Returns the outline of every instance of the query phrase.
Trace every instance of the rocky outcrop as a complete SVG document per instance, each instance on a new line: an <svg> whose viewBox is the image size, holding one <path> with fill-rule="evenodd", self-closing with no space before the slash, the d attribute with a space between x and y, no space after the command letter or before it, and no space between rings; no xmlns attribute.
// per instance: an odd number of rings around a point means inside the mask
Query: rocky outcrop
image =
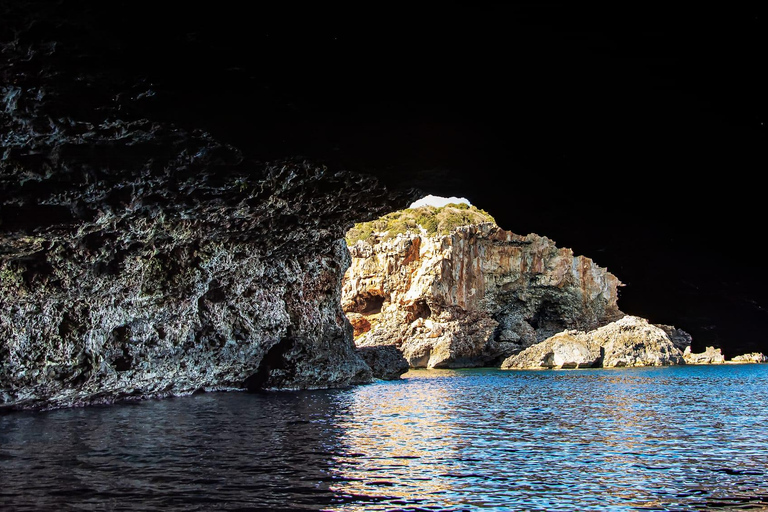
<svg viewBox="0 0 768 512"><path fill-rule="evenodd" d="M572 330L558 334L530 347L518 354L510 357L503 362L501 367L505 369L537 369L599 367L610 368L617 367L662 366L684 364L683 353L670 338L667 332L668 326L658 326L650 324L644 319L629 315L595 330L585 332ZM673 329L682 339L683 334Z"/></svg>
<svg viewBox="0 0 768 512"><path fill-rule="evenodd" d="M684 353L685 364L721 364L725 363L725 358L721 351L721 349L709 346L711 347L706 347L705 351L701 353L692 353L690 347L687 347Z"/></svg>
<svg viewBox="0 0 768 512"><path fill-rule="evenodd" d="M393 344L400 348L412 367L465 367L495 364L512 354L567 329L591 330L623 316L617 306L617 288L622 285L616 277L584 256L575 256L570 249L558 248L553 241L535 234L521 236L502 229L492 222L458 227L448 235L403 234L388 240L360 241L350 248L352 263L343 280L343 308L359 326L358 346Z"/></svg>
<svg viewBox="0 0 768 512"><path fill-rule="evenodd" d="M550 369L573 368L589 368L601 366L602 360L602 351L600 345L582 332L576 331L565 331L531 346L519 353L504 360L500 367L504 369Z"/></svg>
<svg viewBox="0 0 768 512"><path fill-rule="evenodd" d="M18 166L3 166L0 238L0 408L49 407L109 401L119 398L184 394L200 389L243 388L317 388L369 381L372 373L354 349L351 327L340 308L340 281L350 257L341 239L349 224L342 212L376 210L389 203L387 193L373 181L349 174L331 172L302 162L285 162L213 175L210 154L227 150L210 141L187 139L168 162L129 151L136 138L147 137L159 145L149 155L174 147L162 129L152 134L128 131L116 140L106 134L94 135L89 147L109 146L114 152L125 146L126 155L110 167L97 167L74 156L44 163L45 172L35 174L24 164L29 146L12 146L9 150ZM351 192L362 185L374 193L369 200ZM76 143L61 133L55 144ZM41 143L34 151L56 151Z"/></svg>
<svg viewBox="0 0 768 512"><path fill-rule="evenodd" d="M371 369L374 378L385 380L395 380L408 371L410 367L407 361L399 350L393 345L382 345L376 346L359 347L358 352Z"/></svg>
<svg viewBox="0 0 768 512"><path fill-rule="evenodd" d="M693 340L692 336L687 332L679 328L673 326L661 324L653 324L657 327L663 330L675 347L684 352L692 347Z"/></svg>
<svg viewBox="0 0 768 512"><path fill-rule="evenodd" d="M238 138L249 142L235 147L237 126L217 138L207 128L231 124L232 110L218 111L229 98L210 94L213 80L203 87L144 63L141 57L166 52L168 66L178 65L174 52L142 39L149 32L181 50L185 40L160 35L164 31L125 31L112 35L109 27L127 27L99 7L83 10L69 3L27 2L0 5L0 228L0 408L51 407L226 388L313 388L368 381L373 377L352 343L352 329L340 308L340 279L350 260L341 239L355 221L371 219L410 203L416 197L409 192L394 193L372 178L298 159L264 161L248 152L250 145L264 145L258 133ZM174 70L198 67L191 60ZM221 91L233 89L224 79Z"/></svg>
<svg viewBox="0 0 768 512"><path fill-rule="evenodd" d="M762 353L754 352L733 357L733 358L727 362L738 363L768 363L768 357Z"/></svg>

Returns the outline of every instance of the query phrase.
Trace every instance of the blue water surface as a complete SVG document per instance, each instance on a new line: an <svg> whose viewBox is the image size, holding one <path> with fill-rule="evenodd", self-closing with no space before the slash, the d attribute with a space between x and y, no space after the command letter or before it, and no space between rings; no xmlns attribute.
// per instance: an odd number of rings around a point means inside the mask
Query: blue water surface
<svg viewBox="0 0 768 512"><path fill-rule="evenodd" d="M338 390L252 394L236 392L202 394L188 397L43 412L19 412L0 415L0 510L433 510L768 510L768 364L553 371L451 370L412 370L403 379Z"/></svg>

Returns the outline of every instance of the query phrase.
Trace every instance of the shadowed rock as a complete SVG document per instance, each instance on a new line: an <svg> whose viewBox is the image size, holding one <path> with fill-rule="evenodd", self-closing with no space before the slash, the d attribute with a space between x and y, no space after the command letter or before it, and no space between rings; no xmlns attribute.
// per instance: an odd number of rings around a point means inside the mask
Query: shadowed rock
<svg viewBox="0 0 768 512"><path fill-rule="evenodd" d="M371 369L374 378L386 380L396 380L403 374L409 370L409 364L400 351L393 345L381 345L379 346L370 346L358 348L358 352Z"/></svg>

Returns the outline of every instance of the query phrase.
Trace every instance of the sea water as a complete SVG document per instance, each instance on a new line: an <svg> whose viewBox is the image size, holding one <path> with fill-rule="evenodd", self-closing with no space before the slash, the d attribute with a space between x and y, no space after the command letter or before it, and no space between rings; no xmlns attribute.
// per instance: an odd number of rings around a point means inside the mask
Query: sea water
<svg viewBox="0 0 768 512"><path fill-rule="evenodd" d="M550 371L454 370L412 370L398 380L336 390L250 394L241 392L211 393L186 397L41 412L17 412L0 415L0 510L322 510L337 511L378 510L693 510L768 509L768 364L750 364L651 368Z"/></svg>

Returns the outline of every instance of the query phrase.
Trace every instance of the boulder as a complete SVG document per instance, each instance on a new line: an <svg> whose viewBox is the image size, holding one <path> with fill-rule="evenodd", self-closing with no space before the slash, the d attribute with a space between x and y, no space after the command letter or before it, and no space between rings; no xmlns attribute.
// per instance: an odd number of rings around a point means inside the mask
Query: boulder
<svg viewBox="0 0 768 512"><path fill-rule="evenodd" d="M395 380L410 369L408 362L400 351L393 345L379 345L379 346L358 347L358 353L371 369L374 378L385 380Z"/></svg>
<svg viewBox="0 0 768 512"><path fill-rule="evenodd" d="M711 347L706 347L705 351L701 353L692 353L690 347L687 348L684 353L684 357L685 363L694 365L701 364L720 364L725 363L725 358L719 348L717 348Z"/></svg>
<svg viewBox="0 0 768 512"><path fill-rule="evenodd" d="M666 330L651 324L643 318L628 315L597 329L588 332L570 331L560 333L528 348L520 353L506 359L500 367L507 369L534 369L557 368L658 366L684 364L683 353L668 336Z"/></svg>
<svg viewBox="0 0 768 512"><path fill-rule="evenodd" d="M509 358L502 363L502 368L514 369L577 368L593 367L599 365L601 358L600 347L591 341L586 334L575 331L569 331L558 334L532 346L518 354Z"/></svg>

